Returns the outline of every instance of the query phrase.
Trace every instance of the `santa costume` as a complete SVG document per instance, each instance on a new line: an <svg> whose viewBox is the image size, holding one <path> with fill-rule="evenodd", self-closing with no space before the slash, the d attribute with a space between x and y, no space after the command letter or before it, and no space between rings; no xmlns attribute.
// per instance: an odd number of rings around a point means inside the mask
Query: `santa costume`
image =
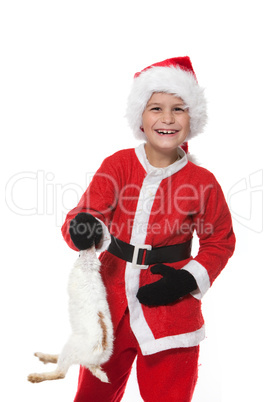
<svg viewBox="0 0 268 402"><path fill-rule="evenodd" d="M142 398L146 401L173 401L190 402L197 379L198 346L205 336L204 322L201 310L201 299L224 267L234 251L235 240L230 213L220 186L212 173L190 161L187 155L187 143L178 148L178 160L164 168L156 168L149 163L143 142L137 148L122 150L105 159L82 197L77 207L70 211L62 228L63 236L70 247L78 251L71 228L74 223L87 222L88 215L102 226L98 244L102 266L102 276L107 292L115 334L114 354L104 366L111 384L103 384L92 376L89 371L81 367L76 402L97 401L121 401L133 361L137 356L137 376ZM137 138L147 140L142 128L142 115L146 105L153 93L160 92L172 94L182 99L189 110L190 120L190 131L187 140L202 132L206 119L206 103L203 91L198 84L189 57L178 57L155 64L136 74L128 102L127 119ZM191 256L191 240L195 231L199 239L199 251L195 257ZM182 281L184 292L177 291ZM177 282L178 270L181 277Z"/></svg>

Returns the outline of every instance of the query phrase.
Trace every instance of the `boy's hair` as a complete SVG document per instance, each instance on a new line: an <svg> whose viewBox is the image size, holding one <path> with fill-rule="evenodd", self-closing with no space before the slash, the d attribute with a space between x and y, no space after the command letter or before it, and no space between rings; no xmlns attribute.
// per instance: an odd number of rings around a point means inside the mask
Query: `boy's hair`
<svg viewBox="0 0 268 402"><path fill-rule="evenodd" d="M154 64L135 74L132 88L128 99L126 116L130 126L133 130L137 139L146 139L144 132L141 130L142 122L142 115L147 103L154 92L162 92L169 93L181 98L189 109L190 121L190 132L186 140L188 140L194 137L198 134L202 132L207 121L207 109L206 100L204 96L204 90L199 86L189 56L181 57L168 59Z"/></svg>

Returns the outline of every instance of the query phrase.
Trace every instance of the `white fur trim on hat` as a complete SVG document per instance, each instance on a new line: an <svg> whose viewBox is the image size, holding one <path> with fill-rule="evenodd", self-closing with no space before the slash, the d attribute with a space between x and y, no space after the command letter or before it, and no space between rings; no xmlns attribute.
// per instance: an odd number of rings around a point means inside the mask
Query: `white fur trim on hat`
<svg viewBox="0 0 268 402"><path fill-rule="evenodd" d="M198 134L202 132L207 121L207 115L206 100L204 96L204 91L198 84L195 77L192 73L175 66L165 67L154 66L141 73L138 77L134 79L133 85L128 99L126 115L130 126L134 132L137 139L146 139L144 132L140 129L142 125L142 115L147 103L154 92L162 92L169 93L181 98L189 109L190 121L190 132L186 140L188 140L194 137Z"/></svg>

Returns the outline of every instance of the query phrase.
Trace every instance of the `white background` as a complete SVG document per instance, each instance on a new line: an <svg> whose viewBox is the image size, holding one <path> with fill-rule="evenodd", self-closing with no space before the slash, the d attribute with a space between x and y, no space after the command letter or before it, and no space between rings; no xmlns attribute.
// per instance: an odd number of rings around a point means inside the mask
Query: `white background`
<svg viewBox="0 0 268 402"><path fill-rule="evenodd" d="M205 87L209 105L209 122L205 133L190 143L190 151L200 159L202 165L214 173L221 184L231 209L237 241L236 253L204 299L203 310L207 326L207 337L201 346L199 380L193 402L208 402L267 401L267 264L266 260L267 226L265 219L267 160L265 140L267 136L267 26L265 6L263 1L153 1L104 1L98 2L61 0L3 1L0 5L1 144L1 280L0 284L1 328L1 378L0 399L10 402L23 398L28 401L72 401L76 390L78 367L72 367L64 380L32 385L26 379L29 372L42 371L43 366L34 360L33 353L38 350L53 353L60 351L69 333L66 286L69 272L76 255L63 241L60 230L66 212L74 206L87 186L91 176L105 157L117 150L138 145L124 119L126 101L134 73L156 61L187 54L191 57L200 85ZM124 399L128 402L141 401L133 371Z"/></svg>

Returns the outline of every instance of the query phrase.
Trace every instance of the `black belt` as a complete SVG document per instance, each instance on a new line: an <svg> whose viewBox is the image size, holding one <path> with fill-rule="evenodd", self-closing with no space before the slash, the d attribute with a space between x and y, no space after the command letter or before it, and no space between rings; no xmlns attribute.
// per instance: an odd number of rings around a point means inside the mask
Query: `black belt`
<svg viewBox="0 0 268 402"><path fill-rule="evenodd" d="M132 262L133 265L139 268L147 268L147 266L159 263L171 263L176 262L190 258L191 254L191 249L192 239L186 242L179 244L161 247L153 248L147 245L140 245L134 246L123 241L111 235L111 242L108 248L109 252L119 258L125 261Z"/></svg>

